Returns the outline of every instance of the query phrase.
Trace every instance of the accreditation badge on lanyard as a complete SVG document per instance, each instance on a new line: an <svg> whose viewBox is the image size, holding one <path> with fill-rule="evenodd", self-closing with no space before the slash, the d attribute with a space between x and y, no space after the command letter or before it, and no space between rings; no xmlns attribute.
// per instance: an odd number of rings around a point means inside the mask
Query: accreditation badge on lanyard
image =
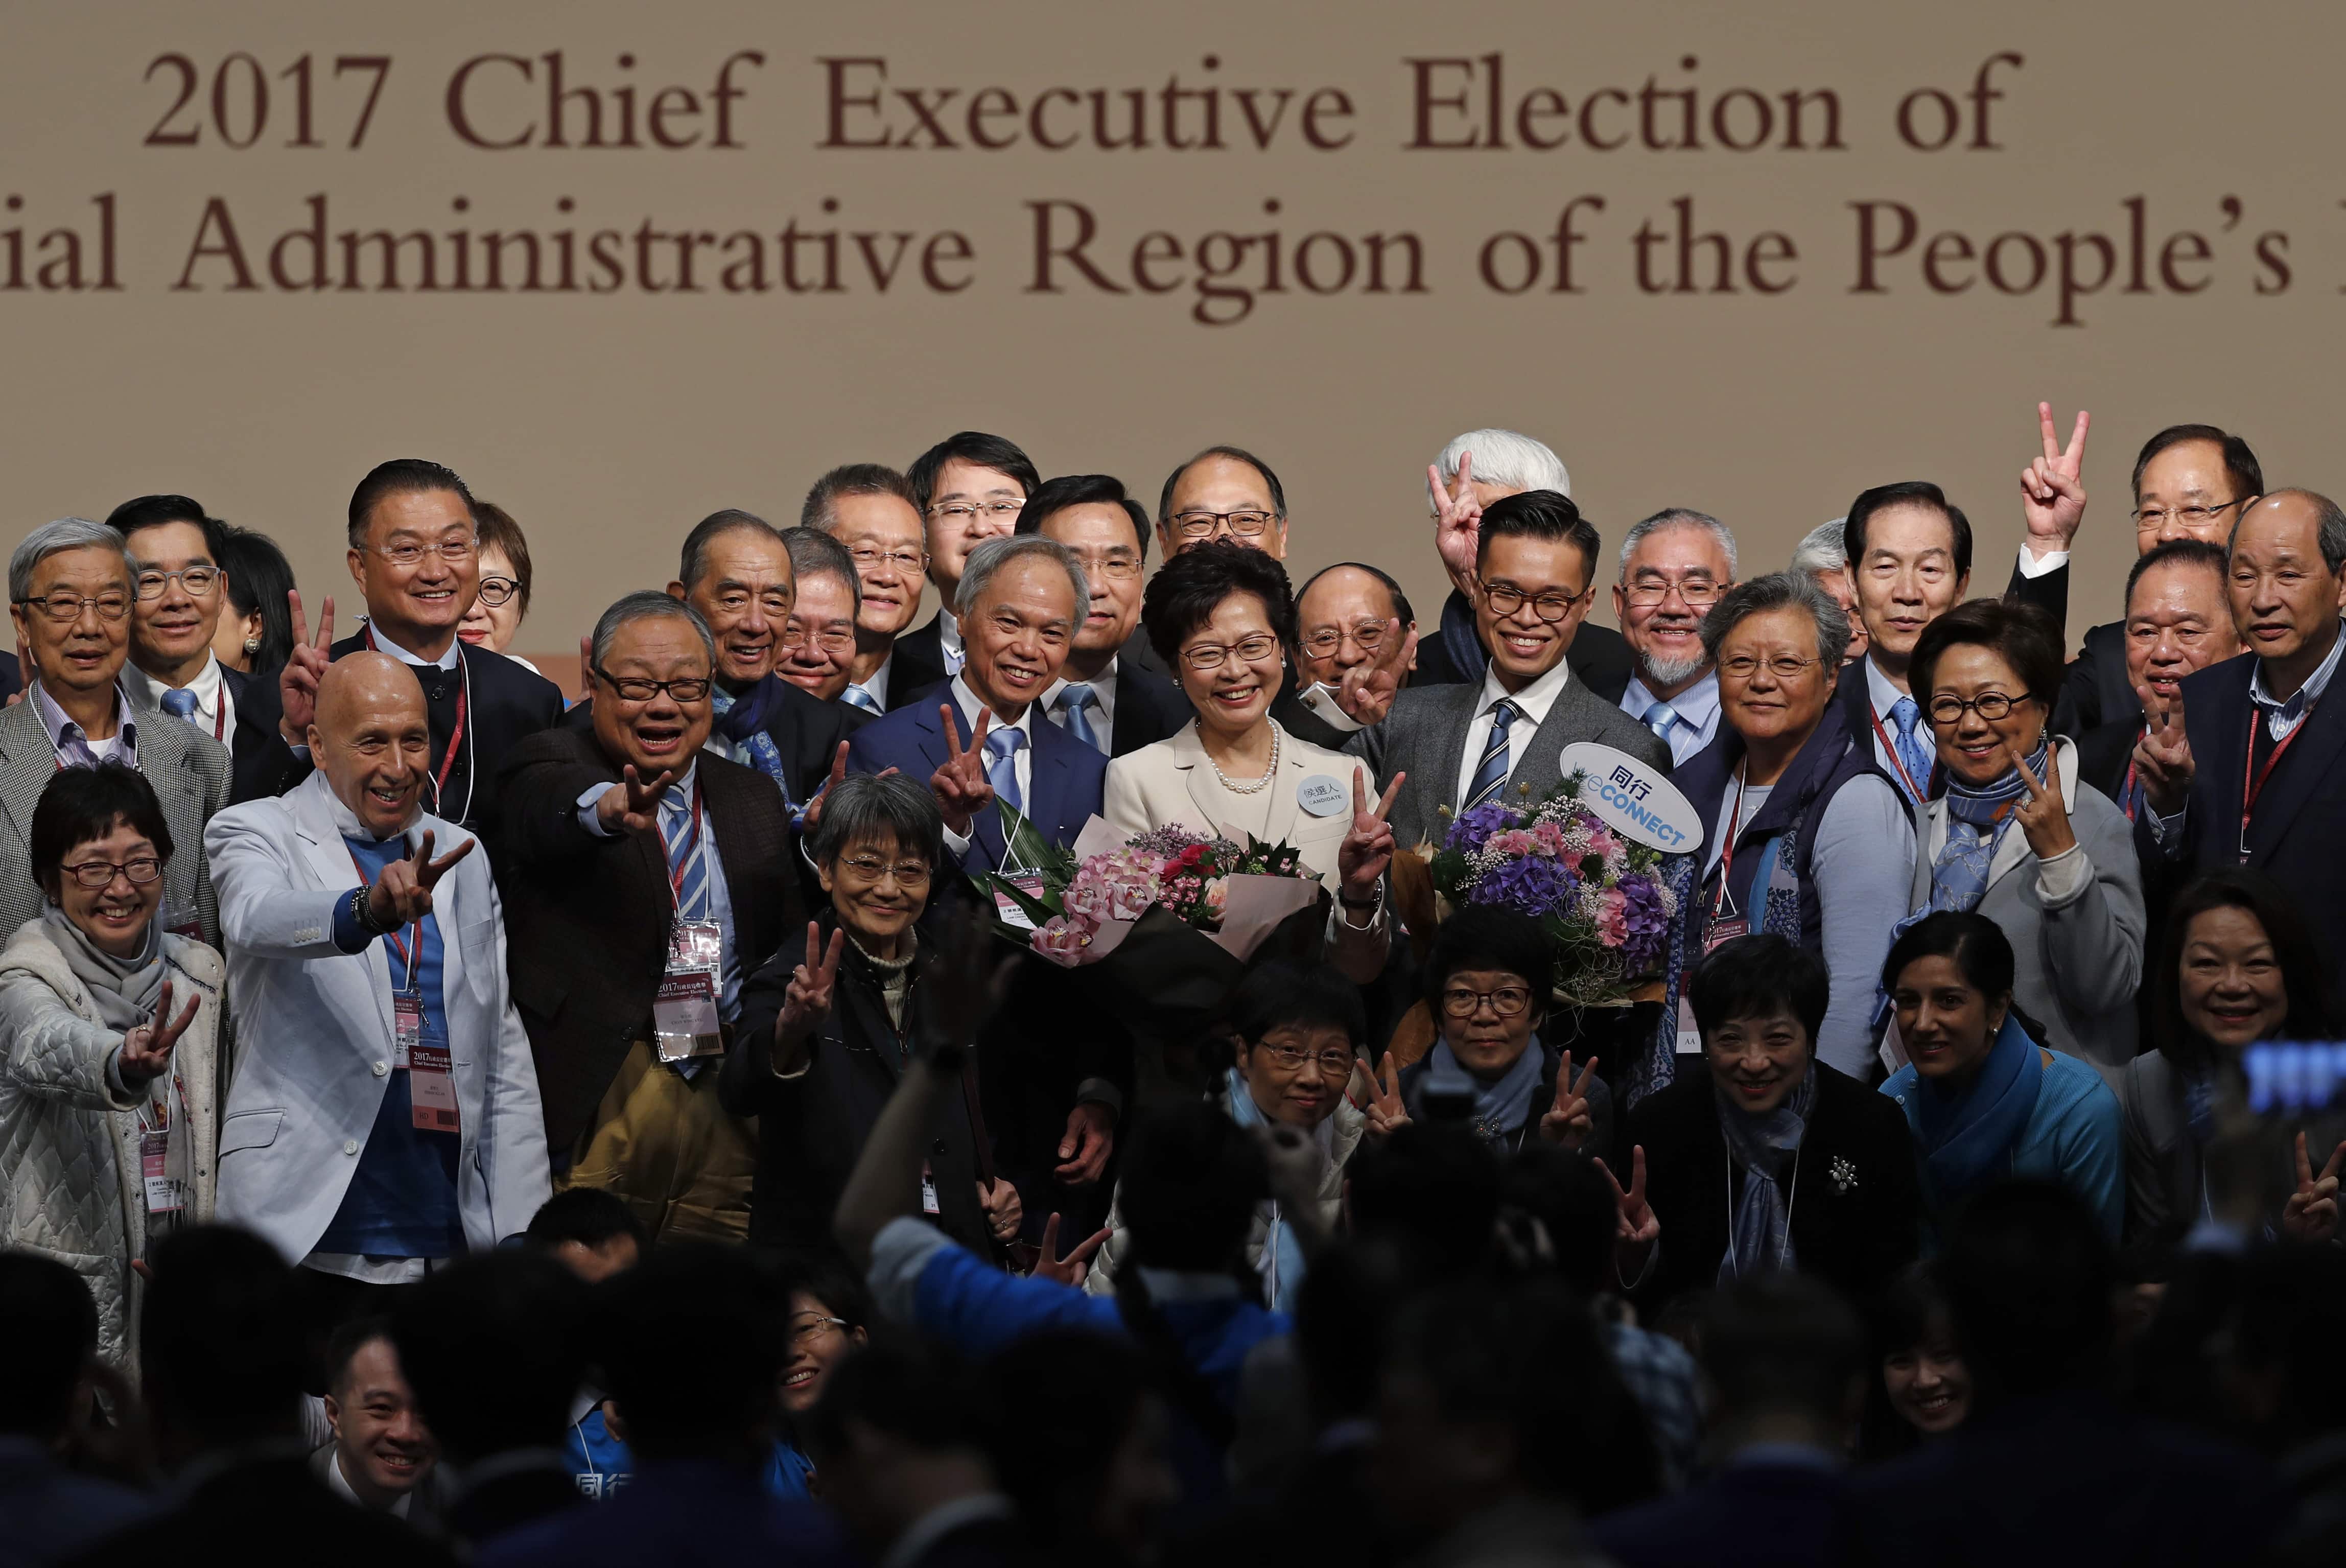
<svg viewBox="0 0 2346 1568"><path fill-rule="evenodd" d="M426 1038L427 1020L418 972L423 942L423 924L420 919L410 930L405 945L395 932L385 939L404 962L405 980L393 995L394 1030L393 1065L408 1074L412 1125L418 1130L454 1134L460 1130L461 1121L454 1080L452 1050L444 1041Z"/></svg>
<svg viewBox="0 0 2346 1568"><path fill-rule="evenodd" d="M655 1050L662 1064L722 1054L720 1008L723 929L708 911L707 842L703 832L699 780L696 778L688 840L682 846L668 845L663 827L662 837L676 906L670 927L666 967L654 996ZM683 907L687 869L696 867L700 871L692 911Z"/></svg>
<svg viewBox="0 0 2346 1568"><path fill-rule="evenodd" d="M146 1210L150 1216L180 1215L187 1206L192 1163L184 1087L176 1072L171 1075L168 1089L137 1113L142 1183Z"/></svg>

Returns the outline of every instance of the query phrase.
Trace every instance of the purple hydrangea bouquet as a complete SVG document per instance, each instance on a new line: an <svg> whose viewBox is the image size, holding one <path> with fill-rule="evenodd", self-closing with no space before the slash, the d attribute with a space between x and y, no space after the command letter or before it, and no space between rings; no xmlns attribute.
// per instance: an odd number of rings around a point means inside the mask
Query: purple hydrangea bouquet
<svg viewBox="0 0 2346 1568"><path fill-rule="evenodd" d="M1540 920L1558 944L1554 992L1557 1003L1582 1007L1620 1004L1662 967L1678 901L1661 871L1662 852L1623 839L1578 799L1586 775L1575 771L1543 799L1495 798L1456 817L1430 861L1433 890L1449 910L1478 905L1507 908Z"/></svg>

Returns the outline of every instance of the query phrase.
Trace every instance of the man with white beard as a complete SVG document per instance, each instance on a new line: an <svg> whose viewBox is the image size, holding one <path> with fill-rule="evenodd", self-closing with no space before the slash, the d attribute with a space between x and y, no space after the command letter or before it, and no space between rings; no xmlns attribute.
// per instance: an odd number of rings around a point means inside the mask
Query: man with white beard
<svg viewBox="0 0 2346 1568"><path fill-rule="evenodd" d="M1680 766L1711 743L1720 722L1717 675L1703 648L1699 626L1711 607L1736 581L1737 552L1732 534L1708 514L1670 507L1647 517L1629 528L1621 545L1619 579L1613 589L1613 608L1634 659L1634 671L1618 705L1669 745L1674 766Z"/></svg>

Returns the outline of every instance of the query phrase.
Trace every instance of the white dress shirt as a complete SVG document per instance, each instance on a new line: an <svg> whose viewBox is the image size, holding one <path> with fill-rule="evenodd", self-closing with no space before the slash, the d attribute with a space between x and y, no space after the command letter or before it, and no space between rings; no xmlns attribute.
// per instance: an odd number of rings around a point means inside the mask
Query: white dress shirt
<svg viewBox="0 0 2346 1568"><path fill-rule="evenodd" d="M1087 682L1094 694L1089 722L1103 742L1110 742L1113 733L1118 659L1113 657L1105 668ZM1039 704L1048 718L1063 729L1066 728L1066 714L1060 700L1070 682L1064 676L1047 689Z"/></svg>
<svg viewBox="0 0 2346 1568"><path fill-rule="evenodd" d="M1502 682L1495 660L1487 667L1474 716L1469 727L1453 799L1464 802L1490 737L1494 706L1504 697L1521 711L1508 731L1507 778L1512 779L1534 734L1570 679L1569 665L1561 658L1554 668L1519 691L1510 692Z"/></svg>
<svg viewBox="0 0 2346 1568"><path fill-rule="evenodd" d="M1673 767L1679 766L1708 746L1715 738L1720 722L1720 704L1717 673L1713 667L1694 685L1666 701L1679 721L1671 726L1667 739L1672 753ZM1664 699L1655 697L1638 677L1631 677L1619 705L1624 712L1650 728L1647 714Z"/></svg>
<svg viewBox="0 0 2346 1568"><path fill-rule="evenodd" d="M950 608L941 606L939 612L940 644L944 666L949 675L958 675L963 668L966 657L964 646L956 617Z"/></svg>
<svg viewBox="0 0 2346 1568"><path fill-rule="evenodd" d="M60 768L75 766L93 766L111 760L134 768L138 767L136 711L127 691L118 680L114 691L117 723L114 736L105 740L90 740L78 723L69 718L46 692L44 683L36 677L28 683L28 690Z"/></svg>
<svg viewBox="0 0 2346 1568"><path fill-rule="evenodd" d="M870 711L883 715L887 710L888 694L892 660L892 650L866 681L852 682L842 695L841 701L849 701L849 706L861 707L849 700L850 694L860 691L870 698L872 705Z"/></svg>
<svg viewBox="0 0 2346 1568"><path fill-rule="evenodd" d="M1013 753L1014 769L1021 801L1031 805L1033 740L1034 729L1041 702L1029 702L1016 722L1005 725L996 715L988 720L987 738L1004 728L1016 729L1026 737L1026 742ZM990 712L967 684L965 677L956 674L950 682L950 694L963 722L964 734L973 733L979 712ZM956 833L949 824L944 829L944 839L948 850L957 858L965 854L972 841L971 836ZM988 756L987 769L990 776L992 757Z"/></svg>
<svg viewBox="0 0 2346 1568"><path fill-rule="evenodd" d="M208 654L204 666L184 688L195 697L196 708L189 720L204 733L232 748L238 722L232 698L229 696L218 657ZM163 692L173 689L133 664L127 663L122 673L123 687L141 708L161 711Z"/></svg>
<svg viewBox="0 0 2346 1568"><path fill-rule="evenodd" d="M375 648L406 664L420 667L436 667L444 670L457 669L463 644L461 638L452 636L448 647L437 659L428 659L406 650L397 645L371 620L362 624Z"/></svg>

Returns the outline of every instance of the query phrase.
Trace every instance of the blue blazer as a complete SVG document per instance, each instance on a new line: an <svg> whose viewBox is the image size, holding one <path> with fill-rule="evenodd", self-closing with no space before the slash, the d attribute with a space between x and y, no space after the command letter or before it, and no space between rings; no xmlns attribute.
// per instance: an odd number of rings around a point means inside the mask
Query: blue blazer
<svg viewBox="0 0 2346 1568"><path fill-rule="evenodd" d="M1025 813L1046 840L1062 846L1071 845L1089 819L1101 812L1107 759L1037 712L1031 727L1030 778ZM948 685L935 688L928 699L894 709L864 726L851 738L850 767L874 775L892 767L923 785L947 760L949 753L941 709L951 708L956 740L966 747L970 735ZM990 809L975 814L966 869L973 871L1001 870L1005 850L998 815Z"/></svg>

